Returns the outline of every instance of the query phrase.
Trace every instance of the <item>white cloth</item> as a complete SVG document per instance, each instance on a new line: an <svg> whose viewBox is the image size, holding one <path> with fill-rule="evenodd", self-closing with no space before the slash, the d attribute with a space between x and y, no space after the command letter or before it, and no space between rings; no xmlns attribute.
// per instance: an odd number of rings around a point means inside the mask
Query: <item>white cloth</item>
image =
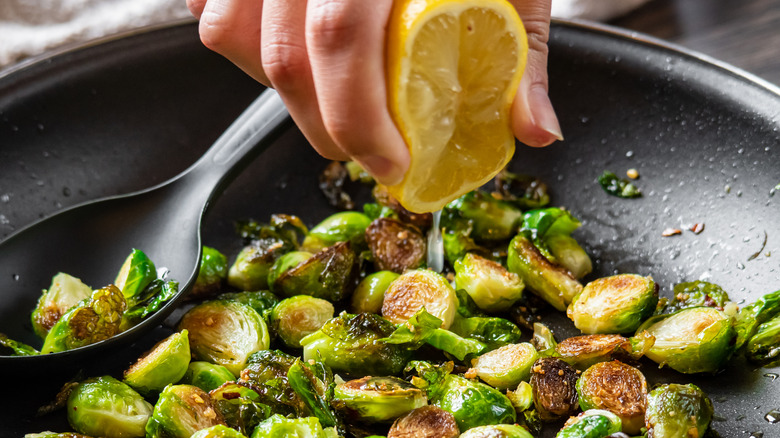
<svg viewBox="0 0 780 438"><path fill-rule="evenodd" d="M0 0L0 68L32 55L36 55L63 44L84 41L144 26L162 23L190 16L184 0ZM553 0L552 9L553 16L565 18L581 18L595 20L606 20L626 12L647 0Z"/></svg>

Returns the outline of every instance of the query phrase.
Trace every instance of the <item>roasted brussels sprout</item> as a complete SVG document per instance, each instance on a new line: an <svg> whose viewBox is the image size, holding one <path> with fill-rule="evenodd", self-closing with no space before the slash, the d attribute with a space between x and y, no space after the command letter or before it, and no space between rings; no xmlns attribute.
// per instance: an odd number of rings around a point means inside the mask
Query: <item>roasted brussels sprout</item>
<svg viewBox="0 0 780 438"><path fill-rule="evenodd" d="M521 343L519 344L510 344L484 354L472 360L472 366L479 378L495 388L502 389L516 388L520 382L530 379L531 368L539 356L535 348L529 343Z"/></svg>
<svg viewBox="0 0 780 438"><path fill-rule="evenodd" d="M425 390L429 401L439 398L444 390L447 377L453 372L454 367L454 363L450 361L437 365L426 361L414 360L408 363L404 370L404 374L411 383L417 387Z"/></svg>
<svg viewBox="0 0 780 438"><path fill-rule="evenodd" d="M604 191L610 195L622 198L634 198L642 196L641 192L633 183L628 180L619 178L615 173L606 170L598 177L598 181Z"/></svg>
<svg viewBox="0 0 780 438"><path fill-rule="evenodd" d="M431 405L427 405L418 408L400 417L394 422L387 435L387 438L456 438L461 435L455 418L452 413L438 407Z"/></svg>
<svg viewBox="0 0 780 438"><path fill-rule="evenodd" d="M648 432L648 437L657 438L690 438L703 437L713 416L713 407L711 402L704 392L695 385L667 384L653 389L648 395L645 422Z"/></svg>
<svg viewBox="0 0 780 438"><path fill-rule="evenodd" d="M194 298L202 298L212 296L219 292L222 287L223 282L227 279L228 271L228 264L226 256L216 249L208 246L203 246L198 276L189 295Z"/></svg>
<svg viewBox="0 0 780 438"><path fill-rule="evenodd" d="M369 217L362 213L351 211L344 211L332 215L325 219L310 230L302 245L307 251L317 252L324 248L339 242L351 241L353 245L360 246L364 244L365 240L365 232L371 221Z"/></svg>
<svg viewBox="0 0 780 438"><path fill-rule="evenodd" d="M358 266L357 257L353 250L350 242L339 242L318 252L309 258L282 272L272 280L269 276L269 285L272 291L287 297L298 295L308 295L336 302L347 296L354 288L357 282Z"/></svg>
<svg viewBox="0 0 780 438"><path fill-rule="evenodd" d="M745 355L748 360L763 367L774 367L780 365L780 316L777 316L760 325L755 333L746 344Z"/></svg>
<svg viewBox="0 0 780 438"><path fill-rule="evenodd" d="M502 199L512 202L522 209L537 209L546 206L550 200L547 185L536 177L520 174L512 173L505 168L495 177L494 182L495 191L499 194Z"/></svg>
<svg viewBox="0 0 780 438"><path fill-rule="evenodd" d="M565 269L549 261L528 238L520 233L509 243L507 264L510 271L518 274L528 288L560 311L565 311L566 307L582 289L582 285Z"/></svg>
<svg viewBox="0 0 780 438"><path fill-rule="evenodd" d="M385 292L391 283L400 275L391 271L378 271L366 276L357 286L352 295L350 310L354 313L380 313L382 306Z"/></svg>
<svg viewBox="0 0 780 438"><path fill-rule="evenodd" d="M561 208L547 208L526 212L523 217L523 224L521 232L526 238L531 239L533 243L541 253L545 257L551 262L564 268L576 279L582 278L593 270L590 258L581 246L570 235L582 224L571 213Z"/></svg>
<svg viewBox="0 0 780 438"><path fill-rule="evenodd" d="M128 307L123 316L120 325L120 331L126 330L137 324L146 317L162 308L165 304L177 294L179 286L178 282L162 278L158 278L149 283L138 299L142 300L132 307Z"/></svg>
<svg viewBox="0 0 780 438"><path fill-rule="evenodd" d="M622 430L629 434L638 434L644 425L644 416L646 407L647 385L645 377L638 369L618 361L596 363L581 374L576 386L580 406L583 411L591 409L599 409L608 411L618 416L622 422Z"/></svg>
<svg viewBox="0 0 780 438"><path fill-rule="evenodd" d="M234 381L236 378L228 369L223 366L204 361L194 361L189 363L184 375L177 383L184 384L194 385L207 392L217 388L227 382Z"/></svg>
<svg viewBox="0 0 780 438"><path fill-rule="evenodd" d="M483 343L491 350L510 344L518 343L523 335L520 328L509 320L498 317L483 317L476 316L465 318L456 318L450 330L460 336L477 340Z"/></svg>
<svg viewBox="0 0 780 438"><path fill-rule="evenodd" d="M572 417L557 434L555 438L602 438L612 436L612 434L621 432L621 419L609 411L596 409L587 410L576 417Z"/></svg>
<svg viewBox="0 0 780 438"><path fill-rule="evenodd" d="M189 438L197 431L217 425L226 425L220 413L215 408L208 393L192 385L169 385L161 392L151 417L146 425L146 438Z"/></svg>
<svg viewBox="0 0 780 438"><path fill-rule="evenodd" d="M262 396L244 382L228 382L209 392L211 402L215 409L224 420L227 425L241 433L246 435L250 434L255 427L274 413L271 407L263 403Z"/></svg>
<svg viewBox="0 0 780 438"><path fill-rule="evenodd" d="M300 359L296 359L292 366L288 369L287 378L291 387L300 398L308 409L319 421L323 427L333 427L340 426L341 422L334 410L326 399L331 400L331 388L334 378L331 370L321 362L311 360L304 363Z"/></svg>
<svg viewBox="0 0 780 438"><path fill-rule="evenodd" d="M280 256L271 267L268 276L268 287L273 290L277 279L285 272L293 268L309 259L314 255L313 252L302 250L288 252Z"/></svg>
<svg viewBox="0 0 780 438"><path fill-rule="evenodd" d="M313 438L335 438L339 435L331 428L324 429L316 417L286 418L278 414L272 416L260 424L252 433L251 438L269 438L290 437Z"/></svg>
<svg viewBox="0 0 780 438"><path fill-rule="evenodd" d="M454 263L456 287L466 291L480 309L489 312L507 311L515 302L521 298L524 284L518 275L509 271L500 264L472 253L469 253Z"/></svg>
<svg viewBox="0 0 780 438"><path fill-rule="evenodd" d="M157 272L154 264L145 253L137 249L133 249L131 253L124 262L113 284L121 290L126 300L128 307L132 307L148 298L142 296L145 288L153 281L157 278Z"/></svg>
<svg viewBox="0 0 780 438"><path fill-rule="evenodd" d="M716 372L722 368L734 352L735 344L735 334L730 318L722 312L712 307L697 307L684 309L673 314L653 316L639 327L638 332L646 331L655 338L654 346L645 353L647 357L663 366L668 366L675 370L683 373Z"/></svg>
<svg viewBox="0 0 780 438"><path fill-rule="evenodd" d="M447 280L441 275L432 271L420 269L406 272L391 283L385 293L382 308L382 315L393 323L399 324L405 322L423 307L431 314L442 320L442 328L446 329L450 327L455 317L458 301L455 291Z"/></svg>
<svg viewBox="0 0 780 438"><path fill-rule="evenodd" d="M664 313L673 313L684 308L705 306L717 308L719 310L724 310L725 306L731 301L726 291L716 284L711 283L704 281L694 281L675 284L673 290L673 300L663 309Z"/></svg>
<svg viewBox="0 0 780 438"><path fill-rule="evenodd" d="M334 386L333 403L336 409L342 412L348 420L363 422L390 422L403 415L417 408L427 405L427 398L424 392L404 380L394 377L375 377L367 376L362 378L345 382Z"/></svg>
<svg viewBox="0 0 780 438"><path fill-rule="evenodd" d="M560 359L552 357L542 357L533 365L530 383L534 389L534 405L543 421L552 421L559 418L573 415L579 409L578 398L575 386L579 376L576 370Z"/></svg>
<svg viewBox="0 0 780 438"><path fill-rule="evenodd" d="M299 242L300 238L308 233L307 228L298 216L282 214L272 214L269 223L260 223L255 220L239 221L236 224L236 230L238 235L248 242L253 241L259 242L267 240L262 246L276 246L283 253L299 248Z"/></svg>
<svg viewBox="0 0 780 438"><path fill-rule="evenodd" d="M460 435L463 438L533 438L533 435L524 428L516 424L498 424L496 425L479 426L470 429Z"/></svg>
<svg viewBox="0 0 780 438"><path fill-rule="evenodd" d="M235 429L222 425L217 425L198 431L189 438L246 438L248 437Z"/></svg>
<svg viewBox="0 0 780 438"><path fill-rule="evenodd" d="M264 350L251 355L247 364L241 373L240 380L246 383L258 392L262 397L264 402L273 408L274 413L285 415L297 415L310 414L301 398L289 384L288 375L290 369L296 362L296 358L281 351L275 350Z"/></svg>
<svg viewBox="0 0 780 438"><path fill-rule="evenodd" d="M266 239L257 240L246 246L239 253L236 259L230 267L228 271L227 283L231 286L240 290L249 291L264 289L268 288L268 278L270 270L277 258L281 256L285 251L285 245L280 239L274 238L264 238Z"/></svg>
<svg viewBox="0 0 780 438"><path fill-rule="evenodd" d="M780 312L780 290L762 296L754 303L743 307L737 314L734 321L734 327L737 334L736 347L738 349L742 348L747 341L755 334L758 326L772 318Z"/></svg>
<svg viewBox="0 0 780 438"><path fill-rule="evenodd" d="M52 278L52 282L50 288L43 291L31 316L32 326L35 333L43 340L49 331L60 318L65 313L81 301L90 297L93 290L79 279L65 273L59 273Z"/></svg>
<svg viewBox="0 0 780 438"><path fill-rule="evenodd" d="M518 414L519 414L532 408L534 403L533 388L527 381L521 381L514 390L507 390L506 394Z"/></svg>
<svg viewBox="0 0 780 438"><path fill-rule="evenodd" d="M477 356L489 350L488 346L484 343L475 339L468 338L460 336L448 330L437 328L431 332L425 340L428 344L447 353L458 360L463 361Z"/></svg>
<svg viewBox="0 0 780 438"><path fill-rule="evenodd" d="M402 370L409 356L409 352L402 347L381 341L392 334L395 328L391 323L378 315L365 313L355 315L343 313L329 321L319 330L302 339L303 357L305 361L322 359L324 363L336 372L342 372L359 375L394 375Z"/></svg>
<svg viewBox="0 0 780 438"><path fill-rule="evenodd" d="M278 303L271 313L271 325L273 332L290 348L301 348L300 339L318 330L329 320L334 317L334 308L330 301L306 295L300 295L285 299Z"/></svg>
<svg viewBox="0 0 780 438"><path fill-rule="evenodd" d="M123 314L126 309L126 301L120 290L112 284L101 289L95 290L88 299L83 300L64 314L54 325L46 336L40 353L45 354L64 351L84 346L112 337L119 332Z"/></svg>
<svg viewBox="0 0 780 438"><path fill-rule="evenodd" d="M110 438L139 437L144 436L144 428L152 414L152 405L145 401L142 396L127 385L109 376L103 376L86 380L77 384L73 389L67 399L67 410L68 420L73 429L82 434Z"/></svg>
<svg viewBox="0 0 780 438"><path fill-rule="evenodd" d="M441 392L436 399L431 400L431 404L451 412L454 416L460 430L464 431L474 427L493 424L514 423L516 419L515 411L509 399L496 389L485 384L467 379L457 375L449 374L445 379Z"/></svg>
<svg viewBox="0 0 780 438"><path fill-rule="evenodd" d="M273 308L278 304L279 300L273 293L267 290L260 290L258 291L248 291L224 293L217 296L216 298L220 300L227 300L240 302L250 306L268 322Z"/></svg>
<svg viewBox="0 0 780 438"><path fill-rule="evenodd" d="M202 303L189 310L182 318L179 324L179 330L188 330L189 334L190 348L194 359L207 361L224 366L235 375L239 374L246 363L249 356L258 351L268 349L270 343L270 339L266 324L261 316L251 306L236 301L226 300L215 300Z"/></svg>
<svg viewBox="0 0 780 438"><path fill-rule="evenodd" d="M487 256L492 255L489 249L478 244L470 236L471 231L470 228L459 228L453 229L449 228L445 228L442 233L442 239L445 258L453 267L456 262L467 254L471 252Z"/></svg>
<svg viewBox="0 0 780 438"><path fill-rule="evenodd" d="M547 236L544 241L550 253L556 262L565 268L577 279L581 279L592 272L592 261L588 255L575 239L570 236L561 234Z"/></svg>
<svg viewBox="0 0 780 438"><path fill-rule="evenodd" d="M512 204L499 199L487 193L480 191L472 191L449 203L443 208L443 227L448 228L457 228L456 222L461 221L466 222L470 225L472 237L478 240L488 240L492 241L509 239L516 233L522 220L522 211Z"/></svg>
<svg viewBox="0 0 780 438"><path fill-rule="evenodd" d="M605 334L634 332L644 320L654 313L658 299L657 286L652 278L631 274L621 274L595 280L587 284L567 309L567 316L573 321L575 326L586 334Z"/></svg>
<svg viewBox="0 0 780 438"><path fill-rule="evenodd" d="M416 227L391 218L377 218L366 229L366 240L373 256L374 263L377 269L393 271L400 274L409 269L414 269L424 266L426 259L426 241L424 236Z"/></svg>
<svg viewBox="0 0 780 438"><path fill-rule="evenodd" d="M542 357L557 355L556 351L557 343L551 330L546 325L536 322L533 325L533 335L531 341L532 345L535 347Z"/></svg>
<svg viewBox="0 0 780 438"><path fill-rule="evenodd" d="M615 359L626 361L638 361L653 345L656 339L645 330L631 338L625 338L619 335L605 335L601 334L577 336L565 339L557 345L556 352L558 357L578 369L584 370L594 364Z"/></svg>
<svg viewBox="0 0 780 438"><path fill-rule="evenodd" d="M168 385L178 382L186 372L191 358L187 329L173 334L156 344L152 349L147 352L125 371L123 381L143 395L148 395L161 391Z"/></svg>

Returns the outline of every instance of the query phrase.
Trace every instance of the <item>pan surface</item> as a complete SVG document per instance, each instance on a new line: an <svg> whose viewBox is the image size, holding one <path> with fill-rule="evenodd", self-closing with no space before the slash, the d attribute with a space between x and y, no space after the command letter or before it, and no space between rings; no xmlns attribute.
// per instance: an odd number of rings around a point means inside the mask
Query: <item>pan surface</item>
<svg viewBox="0 0 780 438"><path fill-rule="evenodd" d="M543 150L519 146L510 169L538 176L551 186L553 205L565 206L584 222L576 236L593 258L595 270L590 279L624 271L653 276L667 297L676 282L703 279L722 285L735 301L750 301L780 288L780 197L771 191L780 181L780 94L777 89L735 69L654 41L603 28L568 22L555 22L550 43L550 91L566 140ZM195 23L188 22L127 35L62 53L0 74L0 241L21 227L68 206L99 197L138 190L162 182L189 166L263 89L228 62L200 46ZM251 217L265 222L272 213L296 214L311 226L334 211L317 189L317 177L327 162L316 155L297 130L291 130L237 178L211 210L204 225L204 243L233 256L241 246L233 230L234 220ZM767 422L763 416L780 405L776 370L756 368L737 358L718 376L684 376L643 361L642 369L651 384L673 381L697 383L711 396L716 412L715 430L725 437L748 437L753 431L780 437L780 425ZM51 369L30 382L0 383L0 437L47 430L69 430L62 412L36 418L34 409L51 400L64 379ZM32 284L29 291L0 291L0 331L26 340L29 314L18 310L33 308L39 290L48 286L49 277ZM605 195L595 180L606 168L622 175L630 168L638 169L643 197L629 201ZM84 366L86 375L117 373L167 331L163 327L132 348ZM579 334L562 314L545 317L559 338ZM665 228L680 228L680 236L661 237ZM705 226L699 235L686 229L697 222ZM110 281L113 273L91 282Z"/></svg>

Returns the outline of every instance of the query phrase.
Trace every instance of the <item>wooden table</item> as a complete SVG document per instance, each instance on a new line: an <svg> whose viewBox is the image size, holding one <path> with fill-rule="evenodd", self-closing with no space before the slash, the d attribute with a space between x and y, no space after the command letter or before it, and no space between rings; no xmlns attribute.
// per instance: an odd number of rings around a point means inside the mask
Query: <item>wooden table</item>
<svg viewBox="0 0 780 438"><path fill-rule="evenodd" d="M653 0L642 7L624 16L613 20L609 24L633 30L666 40L705 54L745 70L775 84L780 85L780 0Z"/></svg>

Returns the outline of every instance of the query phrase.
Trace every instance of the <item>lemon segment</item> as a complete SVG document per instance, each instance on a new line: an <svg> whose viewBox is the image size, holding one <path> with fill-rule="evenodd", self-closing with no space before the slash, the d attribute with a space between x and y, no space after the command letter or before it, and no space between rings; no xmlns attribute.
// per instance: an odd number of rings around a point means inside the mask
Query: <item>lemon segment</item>
<svg viewBox="0 0 780 438"><path fill-rule="evenodd" d="M514 8L505 0L404 0L396 3L388 26L387 43L388 102L390 112L410 151L411 161L409 169L400 183L389 187L388 191L408 210L419 213L439 210L448 202L486 183L508 163L514 151L514 139L509 118L511 104L524 69L528 48L525 30Z"/></svg>

